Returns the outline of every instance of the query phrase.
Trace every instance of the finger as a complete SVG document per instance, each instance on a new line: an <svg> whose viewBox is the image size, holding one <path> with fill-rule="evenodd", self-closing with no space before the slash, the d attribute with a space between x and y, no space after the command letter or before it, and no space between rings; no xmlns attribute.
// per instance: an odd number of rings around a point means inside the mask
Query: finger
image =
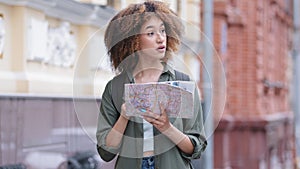
<svg viewBox="0 0 300 169"><path fill-rule="evenodd" d="M126 104L124 102L121 107L121 110L125 112L126 112Z"/></svg>
<svg viewBox="0 0 300 169"><path fill-rule="evenodd" d="M160 106L161 116L167 116L166 110L165 109L162 103L160 103Z"/></svg>
<svg viewBox="0 0 300 169"><path fill-rule="evenodd" d="M154 124L155 119L151 118L153 117L143 116L144 119L148 122L152 124L153 122Z"/></svg>
<svg viewBox="0 0 300 169"><path fill-rule="evenodd" d="M142 115L145 116L158 120L160 119L160 115L159 115L155 113L149 112L147 112Z"/></svg>
<svg viewBox="0 0 300 169"><path fill-rule="evenodd" d="M144 118L145 120L153 125L162 125L164 124L160 121L154 118L146 116L144 116Z"/></svg>
<svg viewBox="0 0 300 169"><path fill-rule="evenodd" d="M149 122L160 121L160 118L146 115L143 115L143 118Z"/></svg>
<svg viewBox="0 0 300 169"><path fill-rule="evenodd" d="M121 106L121 116L126 117L124 118L129 119L129 116L127 116L126 109L126 105L124 102Z"/></svg>
<svg viewBox="0 0 300 169"><path fill-rule="evenodd" d="M156 127L163 126L165 124L157 120L154 120L150 123Z"/></svg>

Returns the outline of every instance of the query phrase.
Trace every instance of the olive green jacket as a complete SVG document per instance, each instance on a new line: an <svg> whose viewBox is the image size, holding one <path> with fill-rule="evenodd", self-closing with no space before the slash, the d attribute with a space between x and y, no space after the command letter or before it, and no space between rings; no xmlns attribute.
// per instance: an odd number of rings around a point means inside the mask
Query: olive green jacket
<svg viewBox="0 0 300 169"><path fill-rule="evenodd" d="M108 82L103 93L101 101L100 111L98 119L98 126L96 135L98 144L97 147L98 152L104 161L111 161L117 154L118 156L115 166L116 169L141 169L143 153L143 126L142 119L138 117L132 117L128 123L123 138L122 143L117 147L112 147L106 146L106 137L120 116L120 111L123 101L122 97L124 89L123 88L123 84L128 83L135 83L131 73L123 72ZM179 149L174 143L161 133L155 127L153 128L154 134L154 144L155 164L155 168L162 169L188 169L192 168L190 160L200 158L201 154L205 149L207 144L204 134L202 111L198 91L196 89L194 100L194 118L190 119L172 118L169 119L172 124L189 137L194 147L194 152L191 154L186 154ZM164 70L160 77L159 81L163 81L186 80L186 75L177 71L176 71L166 64ZM182 75L176 77L176 73Z"/></svg>

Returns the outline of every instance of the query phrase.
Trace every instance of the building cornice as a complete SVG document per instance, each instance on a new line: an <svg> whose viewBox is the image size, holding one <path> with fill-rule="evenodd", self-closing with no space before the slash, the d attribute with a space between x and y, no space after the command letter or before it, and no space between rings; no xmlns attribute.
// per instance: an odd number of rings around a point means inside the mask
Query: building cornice
<svg viewBox="0 0 300 169"><path fill-rule="evenodd" d="M47 16L57 18L63 20L68 21L74 24L85 25L92 25L97 27L101 27L105 26L109 19L115 14L115 10L113 8L106 6L102 6L90 4L81 3L71 0L0 0L0 4L1 3L12 6L23 6L35 9L43 12Z"/></svg>

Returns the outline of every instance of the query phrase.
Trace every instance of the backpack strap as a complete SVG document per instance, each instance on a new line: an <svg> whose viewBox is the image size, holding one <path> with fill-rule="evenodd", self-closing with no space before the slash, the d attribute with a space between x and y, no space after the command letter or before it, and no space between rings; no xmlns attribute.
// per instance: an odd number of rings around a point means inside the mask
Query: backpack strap
<svg viewBox="0 0 300 169"><path fill-rule="evenodd" d="M188 75L179 71L175 70L175 79L177 80L186 81L190 81L190 79Z"/></svg>

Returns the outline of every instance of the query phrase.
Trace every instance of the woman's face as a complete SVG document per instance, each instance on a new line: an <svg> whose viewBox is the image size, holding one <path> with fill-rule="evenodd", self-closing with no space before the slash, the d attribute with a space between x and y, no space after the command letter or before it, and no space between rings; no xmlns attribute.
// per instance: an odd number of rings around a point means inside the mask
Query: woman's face
<svg viewBox="0 0 300 169"><path fill-rule="evenodd" d="M155 16L152 16L149 20L144 23L141 28L140 45L140 52L139 50L140 57L145 57L151 59L161 59L159 60L164 59L167 46L166 47L167 38L164 24L162 20Z"/></svg>

